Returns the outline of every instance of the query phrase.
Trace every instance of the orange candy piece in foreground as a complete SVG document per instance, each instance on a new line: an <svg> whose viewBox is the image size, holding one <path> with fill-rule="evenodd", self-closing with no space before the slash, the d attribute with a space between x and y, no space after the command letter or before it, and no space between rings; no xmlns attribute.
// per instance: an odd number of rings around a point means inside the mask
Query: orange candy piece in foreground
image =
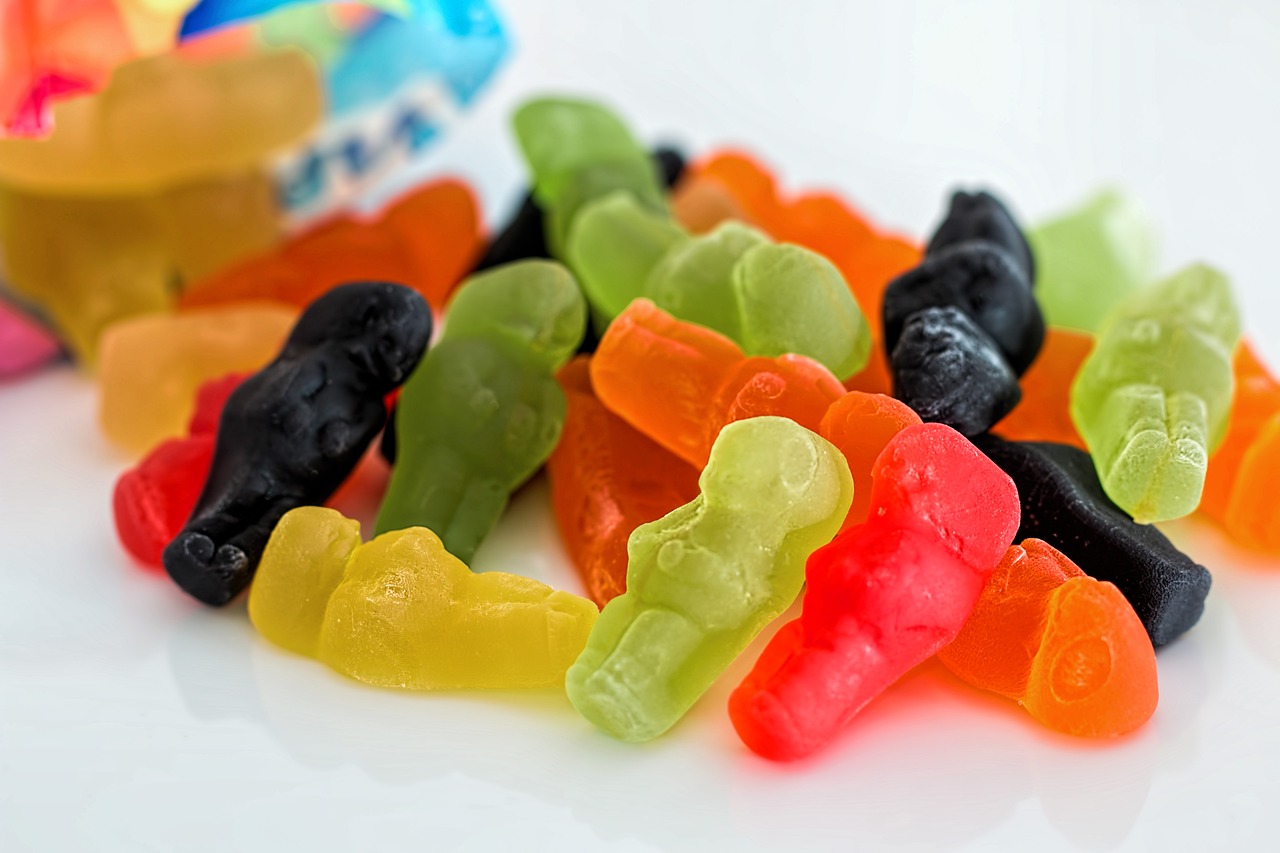
<svg viewBox="0 0 1280 853"><path fill-rule="evenodd" d="M547 465L553 506L563 542L583 579L588 597L601 607L625 590L628 564L627 540L635 527L655 520L693 500L699 494L697 470L639 432L603 406L592 391L588 357L580 356L569 362L557 376L567 398L567 414L561 438Z"/></svg>
<svg viewBox="0 0 1280 853"><path fill-rule="evenodd" d="M646 299L637 299L612 322L590 364L591 381L601 402L641 432L697 468L704 468L712 445L723 426L734 421L768 415L787 417L815 432L830 405L845 393L842 385L824 366L804 356L784 355L778 358L746 357L738 346L717 332L677 320Z"/></svg>
<svg viewBox="0 0 1280 853"><path fill-rule="evenodd" d="M1020 702L1033 717L1050 728L1076 736L1105 737L1122 735L1138 728L1153 715L1159 697L1154 649L1138 617L1116 586L1089 578L1069 559L1044 541L1029 539L1010 548L987 584L971 617L953 642L938 653L941 661L963 680Z"/></svg>
<svg viewBox="0 0 1280 853"><path fill-rule="evenodd" d="M992 429L995 433L1009 440L1052 442L1068 444L1087 451L1070 415L1070 393L1075 377L1093 345L1093 335L1058 327L1048 327L1041 352L1020 380L1022 400L1009 415Z"/></svg>
<svg viewBox="0 0 1280 853"><path fill-rule="evenodd" d="M1236 391L1224 440L1210 458L1199 509L1225 528L1234 539L1250 547L1280 553L1280 496L1275 487L1275 476L1280 470L1280 382L1270 374L1248 340L1237 349L1233 365L1236 381Z"/></svg>
<svg viewBox="0 0 1280 853"><path fill-rule="evenodd" d="M482 245L477 204L469 188L459 181L445 180L427 184L391 204L372 221L343 216L312 228L270 252L249 259L191 284L180 301L182 308L252 299L267 299L303 307L332 288L351 281L383 280L406 285L419 292L436 310L441 310L454 286L465 276Z"/></svg>

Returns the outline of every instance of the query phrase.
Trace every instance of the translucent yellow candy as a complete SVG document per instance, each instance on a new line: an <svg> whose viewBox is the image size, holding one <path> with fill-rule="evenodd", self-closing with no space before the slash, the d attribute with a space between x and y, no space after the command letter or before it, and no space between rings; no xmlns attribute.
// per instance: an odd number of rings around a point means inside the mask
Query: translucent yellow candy
<svg viewBox="0 0 1280 853"><path fill-rule="evenodd" d="M180 314L160 313L134 318L114 325L103 334L100 352L100 418L107 437L132 453L140 454L163 439L184 434L198 388L204 382L230 373L256 371L275 356L296 319L296 309L272 303L241 303L229 308L220 307L194 310Z"/></svg>
<svg viewBox="0 0 1280 853"><path fill-rule="evenodd" d="M285 515L272 535L249 595L249 618L263 636L282 647L318 659L350 677L379 686L413 689L526 688L561 685L567 668L579 654L598 615L594 603L527 578L500 572L474 573L445 550L437 535L422 527L389 532L361 545L358 524L333 510L304 506Z"/></svg>
<svg viewBox="0 0 1280 853"><path fill-rule="evenodd" d="M324 109L318 70L301 51L279 50L211 62L171 53L126 64L117 70L107 88L97 95L60 102L55 108L55 130L47 140L0 139L0 184L33 192L77 195L152 192L172 185L245 170L259 164L267 156L301 139L318 121Z"/></svg>

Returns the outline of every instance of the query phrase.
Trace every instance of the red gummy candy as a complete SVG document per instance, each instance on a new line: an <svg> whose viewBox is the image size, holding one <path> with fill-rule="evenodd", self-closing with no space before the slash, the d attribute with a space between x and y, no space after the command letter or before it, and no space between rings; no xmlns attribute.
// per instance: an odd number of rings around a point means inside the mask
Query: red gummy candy
<svg viewBox="0 0 1280 853"><path fill-rule="evenodd" d="M842 530L866 521L869 515L873 490L872 471L877 460L885 447L901 430L921 422L919 416L907 405L889 396L851 391L832 404L820 423L819 434L839 449L848 463L855 485L853 500Z"/></svg>
<svg viewBox="0 0 1280 853"><path fill-rule="evenodd" d="M974 609L984 585L1012 541L1019 525L1019 501L1014 482L960 434L941 424L921 424L905 428L890 441L875 464L869 522L850 528L808 558L802 616L782 628L729 700L729 713L740 738L756 753L775 760L796 760L826 745L857 712L892 683L954 639Z"/></svg>

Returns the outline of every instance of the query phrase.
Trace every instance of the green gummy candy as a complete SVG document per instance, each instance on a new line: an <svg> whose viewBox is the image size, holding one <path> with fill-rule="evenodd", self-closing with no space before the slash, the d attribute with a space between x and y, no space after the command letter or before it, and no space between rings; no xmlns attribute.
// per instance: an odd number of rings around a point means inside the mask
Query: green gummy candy
<svg viewBox="0 0 1280 853"><path fill-rule="evenodd" d="M585 331L586 305L572 276L559 263L525 260L493 269L465 281L447 311L445 331L403 387L396 415L398 457L377 519L376 533L416 526L428 527L440 537L448 551L467 563L501 516L512 492L543 464L558 440L565 418L566 400L553 374L575 351Z"/></svg>
<svg viewBox="0 0 1280 853"><path fill-rule="evenodd" d="M1239 313L1227 277L1206 265L1193 265L1165 280L1129 295L1105 320L1094 347L1077 376L1071 394L1071 414L1092 454L1103 486L1113 501L1141 523L1174 519L1192 512L1199 503L1209 455L1224 437L1233 393L1232 352L1241 334Z"/></svg>
<svg viewBox="0 0 1280 853"><path fill-rule="evenodd" d="M584 293L590 303L598 331L602 334L610 321L624 310L631 301L644 292L644 284L653 268L674 245L690 238L672 219L641 204L628 192L614 192L585 206L575 220L567 245L566 260L578 277Z"/></svg>
<svg viewBox="0 0 1280 853"><path fill-rule="evenodd" d="M566 675L566 691L574 707L596 726L624 741L643 741L658 736L675 724L770 620L780 615L801 591L807 555L835 536L852 501L853 484L844 456L828 442L786 418L764 417L731 423L720 432L700 479L700 497L660 519L636 528L628 541L627 591L607 604L591 633L584 651Z"/></svg>
<svg viewBox="0 0 1280 853"><path fill-rule="evenodd" d="M733 272L733 285L741 311L741 345L748 354L775 357L789 352L805 355L825 365L842 381L863 368L870 356L871 338L868 324L839 270L823 256L798 246L787 244L768 244L753 248L743 255Z"/></svg>
<svg viewBox="0 0 1280 853"><path fill-rule="evenodd" d="M1116 191L1106 191L1093 198L1081 207L1030 231L1027 236L1035 257L1037 269L1036 292L1047 323L1089 331L1096 331L1109 311L1129 294L1150 282L1155 272L1157 249L1152 226L1140 205Z"/></svg>
<svg viewBox="0 0 1280 853"><path fill-rule="evenodd" d="M605 107L589 101L547 98L528 101L518 109L514 118L515 135L533 176L534 193L545 213L549 249L558 257L566 257L567 240L575 217L590 201L617 190L629 191L639 201L660 211L665 209L665 193L655 164L622 121Z"/></svg>

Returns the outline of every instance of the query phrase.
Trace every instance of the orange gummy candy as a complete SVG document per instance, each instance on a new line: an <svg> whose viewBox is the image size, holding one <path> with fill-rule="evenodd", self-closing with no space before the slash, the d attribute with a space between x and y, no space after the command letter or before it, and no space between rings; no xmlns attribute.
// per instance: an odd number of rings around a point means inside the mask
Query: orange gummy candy
<svg viewBox="0 0 1280 853"><path fill-rule="evenodd" d="M671 193L670 204L672 215L685 230L694 235L707 234L724 221L733 220L759 227L739 205L733 195L718 181L695 175L691 175L681 180Z"/></svg>
<svg viewBox="0 0 1280 853"><path fill-rule="evenodd" d="M1159 696L1154 648L1132 607L1114 585L1087 577L1070 559L1040 539L1029 539L1011 547L985 587L973 613L955 641L939 652L939 659L962 680L1020 702L1033 717L1048 727L1069 734L1087 737L1114 737L1136 730L1153 715Z"/></svg>
<svg viewBox="0 0 1280 853"><path fill-rule="evenodd" d="M921 423L919 416L907 405L887 395L850 391L831 405L820 423L819 434L839 449L846 458L854 481L853 501L841 530L866 522L869 512L872 489L872 468L883 449L896 434L908 426Z"/></svg>
<svg viewBox="0 0 1280 853"><path fill-rule="evenodd" d="M343 216L314 227L265 254L258 255L191 284L179 301L183 308L253 299L265 299L303 307L335 286L354 281L380 280L403 284L416 290L437 310L441 310L455 285L465 276L482 246L477 205L471 190L460 181L444 180L427 184L391 204L376 219L366 220Z"/></svg>
<svg viewBox="0 0 1280 853"><path fill-rule="evenodd" d="M625 590L628 564L627 540L636 526L656 520L698 496L698 471L630 426L599 403L591 386L588 356L579 356L568 363L557 376L567 398L567 414L561 438L547 464L553 507L563 541L585 584L587 596L601 607Z"/></svg>
<svg viewBox="0 0 1280 853"><path fill-rule="evenodd" d="M233 373L256 371L276 355L296 319L296 310L271 303L245 303L232 306L218 306L177 314L164 312L136 317L110 325L102 335L99 358L100 418L106 436L133 454L140 454L167 438L182 436L194 408L197 390L207 381Z"/></svg>
<svg viewBox="0 0 1280 853"><path fill-rule="evenodd" d="M1273 479L1280 466L1280 382L1270 373L1246 339L1237 350L1234 361L1236 389L1224 440L1210 458L1200 505L1201 510L1225 528L1234 539L1250 547L1280 553L1280 505Z"/></svg>
<svg viewBox="0 0 1280 853"><path fill-rule="evenodd" d="M1009 440L1054 442L1072 445L1082 450L1087 450L1070 415L1070 399L1071 387L1080 368L1093 346L1093 335L1059 327L1048 327L1041 351L1031 366L1021 378L1022 400L992 431Z"/></svg>
<svg viewBox="0 0 1280 853"><path fill-rule="evenodd" d="M845 393L839 381L821 364L803 356L785 355L777 358L747 357L734 342L714 331L677 320L646 299L637 299L612 322L591 361L590 376L597 396L604 405L659 444L700 469L706 464L714 440L726 423L768 415L787 417L815 432L830 405Z"/></svg>

